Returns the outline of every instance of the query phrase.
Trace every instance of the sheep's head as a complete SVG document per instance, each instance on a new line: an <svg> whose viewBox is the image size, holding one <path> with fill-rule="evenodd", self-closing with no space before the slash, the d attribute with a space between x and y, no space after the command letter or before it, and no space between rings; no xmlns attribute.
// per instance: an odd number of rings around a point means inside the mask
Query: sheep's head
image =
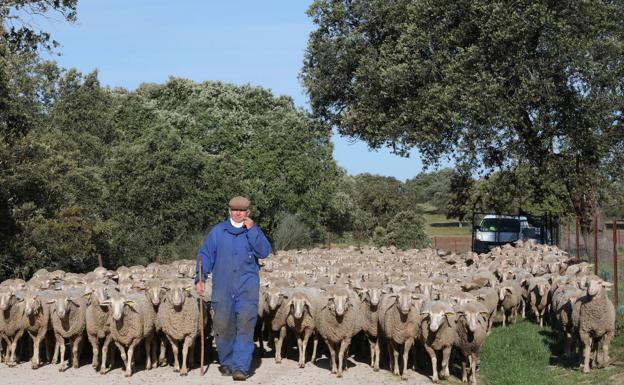
<svg viewBox="0 0 624 385"><path fill-rule="evenodd" d="M127 294L131 292L135 286L136 283L130 279L120 281L117 287L120 293L123 294Z"/></svg>
<svg viewBox="0 0 624 385"><path fill-rule="evenodd" d="M413 300L416 299L416 295L406 288L401 288L396 294L396 305L400 313L406 316L414 306Z"/></svg>
<svg viewBox="0 0 624 385"><path fill-rule="evenodd" d="M27 316L34 315L38 313L42 306L41 301L37 292L33 291L25 291L24 294L24 311Z"/></svg>
<svg viewBox="0 0 624 385"><path fill-rule="evenodd" d="M0 293L0 309L1 311L5 311L10 308L11 300L12 295L13 297L13 292L10 290L5 290L1 292Z"/></svg>
<svg viewBox="0 0 624 385"><path fill-rule="evenodd" d="M609 282L604 281L600 279L588 279L585 283L585 287L587 291L587 295L591 296L592 297L597 295L604 291L607 288L611 287L613 284Z"/></svg>
<svg viewBox="0 0 624 385"><path fill-rule="evenodd" d="M512 295L514 291L513 287L505 285L504 285L499 288L499 297L500 301L503 301L507 295Z"/></svg>
<svg viewBox="0 0 624 385"><path fill-rule="evenodd" d="M118 293L114 293L103 303L111 309L112 316L115 321L120 321L123 317L124 309L127 305L133 311L136 303L132 300L125 297L125 296Z"/></svg>
<svg viewBox="0 0 624 385"><path fill-rule="evenodd" d="M343 316L347 310L352 304L350 302L350 294L348 290L344 288L335 288L330 291L328 298L328 308L331 310L339 317Z"/></svg>
<svg viewBox="0 0 624 385"><path fill-rule="evenodd" d="M164 289L161 283L161 281L157 280L148 280L145 284L145 291L147 296L152 304L152 305L157 306L160 304L162 293Z"/></svg>
<svg viewBox="0 0 624 385"><path fill-rule="evenodd" d="M452 321L455 314L451 306L447 303L440 301L434 301L426 304L421 311L421 315L425 318L423 319L429 318L429 328L431 332L436 332L441 326L445 321L450 328L452 325Z"/></svg>
<svg viewBox="0 0 624 385"><path fill-rule="evenodd" d="M277 309L282 305L283 299L288 297L281 288L277 287L270 287L266 289L265 295L266 301L271 311L275 311Z"/></svg>
<svg viewBox="0 0 624 385"><path fill-rule="evenodd" d="M313 314L313 308L310 301L303 293L299 292L294 292L289 302L289 306L291 307L291 311L295 319L301 319L303 316L307 307L309 314Z"/></svg>
<svg viewBox="0 0 624 385"><path fill-rule="evenodd" d="M175 307L179 307L183 306L185 301L186 297L191 295L192 287L185 282L181 281L174 281L170 283L166 289L168 292L168 296L171 302Z"/></svg>
<svg viewBox="0 0 624 385"><path fill-rule="evenodd" d="M108 286L100 282L95 282L97 283L93 283L85 285L85 292L84 296L88 298L94 297L100 304L108 298L108 291L107 293Z"/></svg>
<svg viewBox="0 0 624 385"><path fill-rule="evenodd" d="M70 308L70 306L74 305L79 306L75 303L75 299L66 293L61 292L54 297L47 301L48 304L53 304L52 312L55 312L60 319L64 319L67 315Z"/></svg>
<svg viewBox="0 0 624 385"><path fill-rule="evenodd" d="M469 302L463 305L457 313L459 319L465 319L466 324L468 327L469 331L473 333L477 331L480 323L486 320L489 315L489 313L485 307L481 304L477 302Z"/></svg>

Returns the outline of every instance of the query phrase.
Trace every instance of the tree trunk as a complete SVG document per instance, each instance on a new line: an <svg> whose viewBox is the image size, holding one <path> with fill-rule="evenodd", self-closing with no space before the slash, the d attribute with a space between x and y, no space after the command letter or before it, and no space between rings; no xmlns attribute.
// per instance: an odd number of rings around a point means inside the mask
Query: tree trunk
<svg viewBox="0 0 624 385"><path fill-rule="evenodd" d="M600 234L604 234L604 221L600 207L597 198L597 192L593 186L584 191L571 194L572 204L575 212L579 219L579 223L582 239L585 246L587 260L594 263L596 255L595 242L595 229L598 229L598 249L600 249Z"/></svg>

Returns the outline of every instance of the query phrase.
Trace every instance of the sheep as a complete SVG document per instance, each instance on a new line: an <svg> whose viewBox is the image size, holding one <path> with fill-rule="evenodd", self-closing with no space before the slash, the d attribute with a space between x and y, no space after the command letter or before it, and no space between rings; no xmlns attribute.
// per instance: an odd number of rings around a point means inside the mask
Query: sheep
<svg viewBox="0 0 624 385"><path fill-rule="evenodd" d="M418 334L418 330L420 326L420 314L421 298L419 294L415 294L406 288L402 288L395 293L391 293L384 296L379 317L379 321L383 334L387 340L392 363L393 373L398 376L401 375L402 380L407 380L408 359L410 350ZM400 374L399 363L400 345L403 345L403 375Z"/></svg>
<svg viewBox="0 0 624 385"><path fill-rule="evenodd" d="M103 345L107 345L106 340L111 338L110 334L109 325L110 312L108 307L103 304L108 298L108 291L110 287L102 283L93 283L85 286L85 296L88 300L85 317L87 337L92 348L92 366L95 371L101 370L102 374L106 372L106 368L107 357L102 354L100 363L100 354L103 350L100 346L99 340L104 339Z"/></svg>
<svg viewBox="0 0 624 385"><path fill-rule="evenodd" d="M110 323L110 332L112 340L120 351L122 359L126 366L125 376L129 378L132 374L133 356L135 347L144 339L146 354L146 368L151 369L151 344L154 332L154 324L155 314L153 308L144 295L138 294L127 294L123 295L119 293L113 292L103 304L110 307L111 314ZM107 353L109 339L106 339L102 352L102 356L105 357Z"/></svg>
<svg viewBox="0 0 624 385"><path fill-rule="evenodd" d="M476 296L478 301L482 303L489 311L488 322L487 335L490 335L495 314L498 307L499 294L495 288L484 287L473 292Z"/></svg>
<svg viewBox="0 0 624 385"><path fill-rule="evenodd" d="M382 296L387 291L381 284L370 281L366 281L355 285L354 288L360 297L361 301L360 310L361 308L362 324L361 322L362 329L366 334L369 343L371 359L371 366L374 371L379 371L379 358L380 354L379 337L379 308Z"/></svg>
<svg viewBox="0 0 624 385"><path fill-rule="evenodd" d="M576 345L576 341L578 336L578 323L574 324L573 313L578 313L578 308L581 304L577 300L583 296L584 292L575 286L561 286L552 294L551 313L551 317L553 329L559 331L562 335L564 342L564 356L567 360L572 358L572 348ZM575 312L574 308L577 308Z"/></svg>
<svg viewBox="0 0 624 385"><path fill-rule="evenodd" d="M326 289L326 300L319 312L316 322L318 331L330 351L331 369L332 374L337 374L337 377L341 378L343 374L343 366L345 354L351 342L352 337L361 330L361 319L360 315L359 302L354 293L345 287L337 286ZM338 366L336 366L336 349L339 345L338 360Z"/></svg>
<svg viewBox="0 0 624 385"><path fill-rule="evenodd" d="M275 358L275 363L280 364L282 359L281 354L283 341L286 335L286 330L287 326L286 321L289 312L289 308L282 305L285 304L284 299L288 299L291 290L286 288L274 287L268 287L265 293L265 300L268 305L268 310L265 316L267 321L270 325L270 330L274 340Z"/></svg>
<svg viewBox="0 0 624 385"><path fill-rule="evenodd" d="M17 364L16 353L17 343L22 336L25 330L25 325L22 315L24 311L24 307L23 298L18 297L19 293L14 292L12 287L7 286L8 289L0 292L0 337L6 342L7 350L5 357L5 361L10 368Z"/></svg>
<svg viewBox="0 0 624 385"><path fill-rule="evenodd" d="M62 372L68 368L65 358L65 338L69 339L72 347L72 368L79 368L79 354L86 326L86 310L87 306L86 299L81 296L82 292L75 290L66 290L55 293L46 303L53 305L50 311L50 319L56 340L56 344L53 361L56 362L57 355L60 351L60 364L59 371Z"/></svg>
<svg viewBox="0 0 624 385"><path fill-rule="evenodd" d="M499 297L502 313L503 311L503 321L502 326L505 327L507 320L512 317L511 323L515 323L518 312L518 308L521 306L522 300L522 290L520 282L515 280L509 280L502 283L499 288Z"/></svg>
<svg viewBox="0 0 624 385"><path fill-rule="evenodd" d="M48 298L47 294L29 290L24 293L24 325L25 329L31 337L33 345L33 355L31 361L31 365L32 369L37 369L40 365L40 361L39 353L41 342L45 337L49 328L50 318L50 308L44 303ZM49 347L46 350L49 356L50 352Z"/></svg>
<svg viewBox="0 0 624 385"><path fill-rule="evenodd" d="M597 356L598 344L602 341L603 359L604 366L609 363L609 345L614 336L615 322L615 310L613 305L606 294L606 288L610 287L613 285L596 277L586 281L586 296L581 299L579 314L579 336L583 346L583 373L589 373L590 356L592 352L594 353L593 366L597 366Z"/></svg>
<svg viewBox="0 0 624 385"><path fill-rule="evenodd" d="M152 369L159 365L163 366L167 364L166 355L166 343L167 339L162 330L162 326L160 321L157 316L154 321L155 336L152 342ZM152 305L155 313L157 314L165 287L161 280L152 279L147 281L146 281L143 287L146 297ZM157 361L156 357L157 347L156 346L158 342L161 350ZM152 270L158 269L155 264L150 264Z"/></svg>
<svg viewBox="0 0 624 385"><path fill-rule="evenodd" d="M307 344L310 337L313 336L313 351L311 361L315 361L318 342L318 337L315 320L318 312L322 305L322 295L320 289L305 287L298 287L293 290L289 299L285 306L289 311L286 320L287 326L296 333L299 352L298 366L304 369Z"/></svg>
<svg viewBox="0 0 624 385"><path fill-rule="evenodd" d="M480 351L487 334L490 312L481 302L469 302L460 306L457 312L456 329L457 337L454 345L458 348L462 355L462 382L468 382L466 362L470 365L471 377L471 384L477 385L476 368L480 358Z"/></svg>
<svg viewBox="0 0 624 385"><path fill-rule="evenodd" d="M172 282L166 289L167 293L158 310L156 319L163 332L169 341L173 352L174 364L174 372L179 372L182 377L188 375L187 358L190 349L192 353L192 348L199 332L200 324L199 304L198 299L192 289L192 285L180 280ZM183 341L182 352L182 367L180 368L178 356L178 343Z"/></svg>
<svg viewBox="0 0 624 385"><path fill-rule="evenodd" d="M438 383L437 352L442 351L442 367L439 377L445 379L449 377L449 359L452 347L455 342L456 338L455 319L454 321L455 312L449 304L443 301L434 301L423 304L421 311L422 321L420 325L420 338L424 345L426 351L430 357L433 372L432 379L433 383Z"/></svg>
<svg viewBox="0 0 624 385"><path fill-rule="evenodd" d="M532 311L541 327L543 326L543 321L544 315L549 305L548 299L548 295L550 288L550 283L543 277L535 277L528 281L529 302L531 306Z"/></svg>

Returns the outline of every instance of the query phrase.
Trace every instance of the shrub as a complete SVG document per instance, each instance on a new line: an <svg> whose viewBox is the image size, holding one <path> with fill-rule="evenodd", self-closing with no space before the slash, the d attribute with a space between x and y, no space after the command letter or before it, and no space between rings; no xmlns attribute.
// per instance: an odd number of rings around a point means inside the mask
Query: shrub
<svg viewBox="0 0 624 385"><path fill-rule="evenodd" d="M393 245L401 249L418 248L418 249L426 247L430 244L430 240L427 236L424 229L424 218L419 214L410 210L398 212L389 222L386 227L386 243Z"/></svg>
<svg viewBox="0 0 624 385"><path fill-rule="evenodd" d="M310 227L302 221L301 221L297 215L290 214L286 214L280 221L276 229L273 234L273 245L276 250L286 250L303 248L311 245L312 241L312 235Z"/></svg>

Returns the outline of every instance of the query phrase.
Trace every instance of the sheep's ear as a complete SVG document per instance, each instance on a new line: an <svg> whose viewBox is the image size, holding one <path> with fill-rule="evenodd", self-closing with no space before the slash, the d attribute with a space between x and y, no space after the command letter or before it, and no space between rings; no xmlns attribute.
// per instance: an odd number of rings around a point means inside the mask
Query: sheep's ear
<svg viewBox="0 0 624 385"><path fill-rule="evenodd" d="M488 316L491 314L487 311L480 311L479 314L481 315Z"/></svg>
<svg viewBox="0 0 624 385"><path fill-rule="evenodd" d="M45 302L48 304L52 304L56 302L56 299L52 298L53 299L49 299Z"/></svg>
<svg viewBox="0 0 624 385"><path fill-rule="evenodd" d="M87 292L83 294L82 297L89 299L91 299L92 292L91 294L91 292Z"/></svg>
<svg viewBox="0 0 624 385"><path fill-rule="evenodd" d="M607 288L608 287L612 287L613 285L613 283L606 281L604 281L601 283L603 287Z"/></svg>
<svg viewBox="0 0 624 385"><path fill-rule="evenodd" d="M448 310L445 314L445 315L447 318L451 318L455 316L456 313L454 312L448 312Z"/></svg>
<svg viewBox="0 0 624 385"><path fill-rule="evenodd" d="M124 303L128 305L131 309L135 310L136 303L134 302L136 301L130 300L126 300Z"/></svg>

